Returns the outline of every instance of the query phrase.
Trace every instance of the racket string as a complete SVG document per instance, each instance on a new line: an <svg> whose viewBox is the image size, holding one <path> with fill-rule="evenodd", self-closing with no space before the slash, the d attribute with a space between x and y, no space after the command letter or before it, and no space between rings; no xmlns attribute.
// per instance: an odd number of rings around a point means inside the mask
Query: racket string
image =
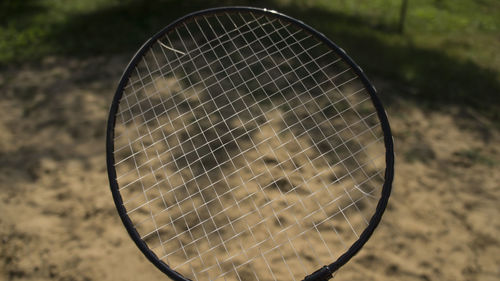
<svg viewBox="0 0 500 281"><path fill-rule="evenodd" d="M143 229L150 219L153 230L141 235L148 242L153 234L160 242L150 248L162 247L160 257L176 268L183 269L187 265L195 280L204 279L201 275L213 278L225 278L231 275L240 280L246 266L260 258L275 281L282 273L273 263L273 253L277 252L292 279L310 272L310 265L294 241L315 231L330 259L334 257L326 232L318 228L329 223L333 217L342 216L356 237L358 227L351 223L348 211L354 208L366 225L367 221L359 205L363 201L371 202L375 189L360 188L381 176L375 161L383 155L368 152L371 147L381 143L381 137L377 137L378 122L372 123L376 112L361 114L355 107L365 105L370 98L363 89L350 91L347 95L339 88L353 84L358 76L348 76L349 68L330 74L338 58L325 65L318 61L330 55L330 50L319 57L313 58L318 42L301 43L312 38L275 19L238 14L239 20L233 15L195 18L193 25L187 25L162 39L163 44L183 53L156 46L142 61L142 70L136 69L136 77L127 85L118 114L122 121L120 125L126 128L114 141L129 142L114 151L120 153L130 150L130 154L118 160L116 166L133 167L118 175L122 192L129 190L132 197L124 198L130 216L148 209L150 218L133 221L137 228ZM316 152L316 157L306 157L307 161L293 168L284 168L285 162L293 163L294 155L286 148L294 144L299 150ZM258 90L276 89L262 99L244 78L253 72L252 68L260 67L265 71L252 79ZM264 176L279 177L293 186L290 190L273 189L272 182L264 186L260 179ZM158 87L159 76L174 81L178 90ZM294 60L310 72L301 77L289 60ZM328 224L345 248L348 244L334 224ZM193 32L204 28L204 19L212 37L201 32L203 38L196 38ZM197 97L204 93L206 100L201 99L192 104L185 97L191 93ZM179 263L179 255L170 245L177 241L185 261ZM284 51L277 44L287 44L287 39L300 42ZM221 46L225 54L215 62L211 56ZM133 194L137 187L141 188L145 202L135 205L141 195ZM322 128L339 120L344 124L338 129L330 125L330 132ZM293 225L282 222L279 217L287 211ZM331 194L333 184L342 186L343 194ZM262 156L267 152L277 163L270 166ZM305 215L293 209L299 207L309 211L313 203L317 208ZM316 256L321 256L308 239L303 239ZM234 206L240 215L235 219L227 214ZM162 171L163 179L151 182L150 178ZM337 142L337 146L319 147L321 142ZM260 229L268 233L263 241L255 231ZM254 47L251 57L241 53L248 47ZM325 219L308 224L320 212ZM306 179L301 170L306 168L314 174ZM257 225L250 225L248 218L260 218ZM264 206L270 208L268 217L259 210ZM257 191L249 190L248 182L256 183ZM327 107L334 107L335 115L326 114ZM212 212L209 207L215 202L221 207ZM148 197L148 193L157 189L158 197ZM326 159L334 154L337 160L330 164ZM186 155L192 155L196 161L185 162ZM278 228L270 228L268 222L277 221ZM161 200L165 208L159 209L154 205ZM288 231L295 225L301 230L296 233ZM209 73L196 65L209 65ZM284 259L288 254L288 247L295 259ZM375 140L366 145L367 133ZM268 205L260 205L255 198L267 201ZM139 175L136 179L126 182L131 174ZM230 229L234 235L222 234L224 229ZM333 180L325 181L326 174L333 174ZM170 223L157 224L164 216ZM237 85L231 78L233 74L239 76ZM334 100L332 91L337 91L341 95ZM348 178L354 185L340 184ZM202 164L201 159L209 159L212 164ZM280 111L280 116L270 116L273 111ZM188 79L194 75L200 79L194 82ZM267 40L278 43L266 47ZM310 190L313 181L320 186ZM334 199L325 203L324 195ZM334 204L338 211L330 215ZM266 28L277 31L268 35ZM240 127L234 126L233 120L239 121ZM168 227L174 234L164 234ZM248 237L256 244L245 243ZM286 134L289 139L283 141L282 134ZM222 255L218 249L223 249L227 256ZM275 129L281 118L281 128ZM197 147L205 142L204 150ZM222 101L227 101L223 106L216 104ZM292 183L296 177L301 184ZM283 70L282 66L290 67L289 71ZM335 149L342 149L346 153L342 154ZM277 206L281 201L287 207ZM208 249L202 244L208 240ZM175 212L174 208L180 209L180 215ZM305 127L308 121L314 126ZM263 136L255 141L253 136ZM252 276L259 280L259 273ZM213 105L220 107L211 111ZM244 261L237 258L243 254ZM339 107L345 103L348 108ZM235 26L230 30L224 27ZM239 69L234 65L245 66ZM348 203L342 203L344 197Z"/></svg>
<svg viewBox="0 0 500 281"><path fill-rule="evenodd" d="M294 206L296 204L292 204L279 211L281 213ZM330 203L332 203L337 201L342 198L341 197L337 197L330 201ZM220 214L222 212L234 206L230 205L220 212L215 214L216 215ZM153 231L149 233L148 233L141 238L144 238L156 232L156 230ZM322 174L319 174L307 180L307 181L311 181ZM234 191L235 189L239 187L240 186L235 186L235 187L227 191L227 193ZM305 196L304 200L305 199L308 199L310 195L314 195L317 191ZM362 192L367 196L369 196L373 191L373 190L369 192ZM374 177L376 175L378 176L379 173L375 173L377 174L371 175L368 179L368 180ZM170 210L168 209L173 207L172 206L163 210L160 212L164 212ZM237 202L237 203L242 202L247 198L245 197L238 201ZM166 224L161 226L158 228L160 229L170 225ZM244 219L246 215L244 215L240 217L237 220ZM206 202L205 205L201 205L200 207L203 207L212 202ZM350 190L352 191L357 190L357 189L358 188L354 187ZM360 184L364 184L367 180L364 180L366 181L360 183ZM256 207L255 212L259 211ZM383 155L382 154L377 157L382 157ZM314 211L313 212L319 211L319 209ZM201 221L200 224L204 222L206 221ZM140 221L137 225L135 226L140 225ZM178 237L173 237L170 239L176 238ZM252 194L247 195L250 196L254 194ZM190 198L187 198L183 200L186 200ZM328 205L327 203L323 206ZM223 195L227 195L225 194L220 194ZM347 175L343 176L346 177ZM196 227L197 225L193 226ZM165 241L168 242L170 241ZM195 242L197 241L192 241Z"/></svg>
<svg viewBox="0 0 500 281"><path fill-rule="evenodd" d="M312 159L312 162L313 161L327 153L327 152L332 151L338 148L344 144L341 144L337 146L330 149L330 150L318 155L318 157ZM236 157L251 150L251 148L245 150L240 152L240 154L237 154ZM160 169L164 167L169 164L174 162L170 161L156 169ZM267 141L271 138L270 137L263 140L259 143L256 145L259 145L266 141ZM279 149L290 142L286 142L281 145L275 148ZM134 183L142 179L140 176L137 180L136 178L133 182L130 183ZM298 135L299 137L306 133L308 131L304 131L304 132ZM373 118L371 117L377 113L372 113L372 114L367 117ZM339 133L348 128L345 128L337 132ZM126 185L121 188L124 189L128 187L128 185ZM360 121L356 121L351 125L354 125ZM270 122L274 119L270 119L265 124ZM341 163L339 162L335 164L332 167L337 165ZM364 130L360 135L366 133ZM128 201L125 201L124 204L127 205ZM283 130L278 133L281 133L286 130ZM325 120L322 122L326 122L329 120ZM349 141L352 139L348 139L345 141ZM196 177L192 179L192 180L196 180ZM149 189L149 188L146 188L146 192ZM225 165L225 162L221 163ZM212 170L210 170L206 172L210 172ZM136 198L132 198L131 200L135 199ZM151 188L155 186L151 186L150 188ZM147 161L144 163L148 163ZM174 176L175 174L171 175ZM254 130L257 128L253 129ZM254 163L249 163L252 164ZM156 182L155 185L157 184Z"/></svg>
<svg viewBox="0 0 500 281"><path fill-rule="evenodd" d="M274 238L270 229L266 226L266 230L271 240L274 240ZM253 233L252 232L252 228L248 227L249 230L252 236L252 238L253 236L256 243L257 241ZM226 241L221 237L222 243L220 244L225 245ZM230 223L233 228L234 230L234 228L231 223L231 219L229 219L226 215L226 217ZM223 147L225 151L226 149L225 153L229 154L224 145ZM248 161L244 155L243 153L243 157L248 164ZM231 164L235 167L237 167L237 165L233 163ZM276 216L274 209L272 209L274 215ZM208 25L212 28L209 22L207 20ZM262 186L259 185L262 191L263 190ZM221 163L216 163L219 165L217 165L219 168L220 164ZM216 83L220 83L221 82L217 80ZM213 127L215 126L213 124L209 124ZM254 142L252 146L256 147ZM205 58L205 61L208 65L208 63ZM203 197L203 201L206 202L206 201ZM255 203L252 199L253 202L252 202L255 206ZM226 248L226 251L229 255L229 253ZM232 163L231 158L229 158L229 159ZM211 151L211 153L214 153L214 151ZM224 174L222 172L222 174L224 178ZM261 193L264 195L265 197L265 193ZM236 111L234 108L233 106L233 110ZM222 204L223 204L221 200L220 202ZM217 260L217 257L214 258ZM234 87L234 83L232 86ZM211 122L209 118L208 120ZM221 139L221 143L223 143L222 141ZM266 200L270 200L268 199L266 198ZM244 250L243 248L243 252L245 252ZM232 106L231 102L230 105ZM198 124L197 122L194 123ZM270 171L267 172L271 173ZM235 63L233 62L232 62L233 64ZM205 114L207 114L206 111ZM224 122L226 121L224 120L223 120ZM250 141L252 141L251 138ZM237 142L236 145L238 145ZM243 178L242 181L244 181ZM219 196L216 197L219 198ZM200 255L199 255L200 257L202 256ZM219 264L219 262L216 263Z"/></svg>
<svg viewBox="0 0 500 281"><path fill-rule="evenodd" d="M311 158L311 162L324 156L329 151L326 151L321 154L320 154L316 157L312 159ZM240 172L241 168L237 170L228 175L230 176L233 175L235 173ZM341 161L338 162L331 166L334 167L342 163L341 162ZM282 147L288 143L290 142L287 142L282 144L281 143L280 147L276 147L278 148ZM301 165L294 170L294 172L299 170L299 169L303 167ZM267 138L258 144L259 145L271 138ZM334 147L330 150L334 150L337 148L343 144L340 144L339 146L335 147ZM251 165L255 163L256 161L256 160L249 163ZM149 188L155 187L156 186L152 186L148 188L146 188L146 192ZM241 152L244 153L251 149L247 149L247 150ZM342 177L340 177L336 176L337 179L342 179ZM132 212L136 210L137 209L133 209L129 211ZM173 190L167 192L171 192L175 191L175 187ZM367 145L368 147L373 144L371 143ZM333 184L337 181L334 181L329 184ZM161 168L164 168L165 166L166 165L162 165ZM194 178L190 180L195 180L198 178L194 177L196 178ZM127 205L127 203L129 202L125 201L124 204ZM366 131L363 131L362 134L366 133ZM250 180L253 180L255 178L250 178ZM138 207L142 207L145 205L142 205ZM219 182L215 182L215 184L217 183Z"/></svg>
<svg viewBox="0 0 500 281"><path fill-rule="evenodd" d="M179 96L198 85L199 84L203 83L205 81L199 81L185 88L172 96L172 98ZM150 96L143 97L145 98L139 100L131 106L124 110L127 110L135 106L149 98ZM207 80L215 76L215 75L219 75L222 72L228 70L224 68L223 69L213 74L206 77L205 80ZM171 67L170 71L175 72L175 71L178 67L182 67L180 65L176 67ZM278 65L274 66L271 70L280 66L286 62L283 62ZM127 119L129 120L123 120L124 125L125 124L131 121L131 119ZM245 82L244 80L243 82L235 86L237 87L242 86ZM178 78L182 80L186 78L188 76L185 76ZM341 60L339 59L335 60L332 64L337 62ZM141 87L137 89L137 91L141 90L145 87ZM147 85L152 84L154 83L153 81L146 84ZM210 86L216 85L215 81L214 83L209 85ZM293 70L292 70L285 74L287 74L293 72ZM153 92L152 95L158 94L159 93ZM147 123L143 123L138 126L146 125L145 124ZM144 114L148 112L146 111L139 114ZM124 98L127 98L127 95L125 93ZM256 57L256 54L251 55ZM254 64L258 63L257 61L252 64ZM122 112L117 113L121 115ZM275 51L276 54L279 51ZM150 53L154 54L154 51ZM325 53L326 56L329 53ZM182 115L178 117L178 118L182 117ZM235 49L234 53L237 52ZM163 68L167 66L166 64ZM199 55L201 56L203 53ZM303 40L306 39L305 37ZM292 85L289 86L293 86L293 83ZM201 106L201 103L200 105L197 106ZM206 50L209 51L211 50ZM250 66L252 65L251 63ZM153 109L148 109L151 110Z"/></svg>
<svg viewBox="0 0 500 281"><path fill-rule="evenodd" d="M139 153L141 152L139 151L133 153L125 158L121 159L115 164L118 165ZM252 122L256 121L256 119L261 117L264 114L260 114L255 117L255 118L248 121L244 124L242 125L246 125ZM151 131L153 132L158 130L162 131L160 130L167 125L165 122L164 124L160 125ZM331 118L335 118L341 116L339 115L350 109L346 109L342 111L331 117ZM132 144L140 140L146 136L147 135L142 135L142 136L136 139L131 142ZM182 129L183 128L172 131L171 134L176 134L182 131ZM148 148L164 140L160 139L158 140L147 147ZM228 117L232 117L246 110L247 109L242 109L242 110L238 112ZM169 120L170 122L168 124L172 124L176 119L179 119L179 115L178 117ZM344 100L340 100L333 103L331 104L334 106L339 103L343 101ZM359 91L359 90L357 91L353 92L350 96L356 95ZM293 108L291 108L284 112L285 114L293 110ZM179 143L180 146L184 143L189 141L190 140L186 140L184 141ZM367 97L365 98L367 99L360 101L363 102L367 101L371 98ZM281 103L276 106L281 106L285 104L285 102ZM198 135L204 133L202 132L201 132L196 135L192 136L195 137ZM328 120L325 120L318 124L322 124ZM305 92L302 93L298 95L301 96L305 94ZM121 148L120 148L116 150L117 152L123 149ZM118 175L118 180L119 178L124 175ZM142 123L145 124L150 121L149 119L149 121ZM260 102L264 100L264 99L260 100L258 101ZM194 121L200 121L196 119L195 119ZM280 133L284 131L285 130L281 130ZM215 123L217 125L220 123ZM364 90L365 89L360 89L360 90ZM119 138L121 137L117 137L117 139ZM169 149L173 149L172 147ZM275 94L271 95L274 96ZM208 100L207 102L204 103L208 103ZM144 114L143 112L142 115ZM221 123L222 121L219 122Z"/></svg>

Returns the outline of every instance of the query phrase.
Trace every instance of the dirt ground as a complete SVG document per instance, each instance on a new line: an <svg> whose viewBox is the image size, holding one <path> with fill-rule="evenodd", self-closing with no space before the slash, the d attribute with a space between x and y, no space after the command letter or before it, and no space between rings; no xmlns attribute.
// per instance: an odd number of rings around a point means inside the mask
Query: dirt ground
<svg viewBox="0 0 500 281"><path fill-rule="evenodd" d="M80 60L50 58L37 65L12 66L0 73L0 214L0 280L168 280L165 276L147 261L129 238L117 215L108 185L105 158L105 130L108 108L118 80L128 58L118 57ZM500 135L498 129L474 112L455 108L444 108L438 111L423 110L400 95L388 108L396 146L396 178L388 209L380 226L362 251L336 275L336 280L500 280L500 204L500 172ZM375 81L382 94L393 90L382 81Z"/></svg>

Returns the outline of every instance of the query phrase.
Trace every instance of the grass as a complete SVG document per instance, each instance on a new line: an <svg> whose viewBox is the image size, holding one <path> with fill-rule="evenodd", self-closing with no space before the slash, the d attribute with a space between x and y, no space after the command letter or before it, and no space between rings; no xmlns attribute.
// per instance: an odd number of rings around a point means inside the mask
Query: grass
<svg viewBox="0 0 500 281"><path fill-rule="evenodd" d="M408 0L409 4L405 27L406 34L403 38L410 40L416 46L434 49L463 60L470 60L484 67L500 71L500 56L496 55L500 44L498 37L500 30L500 2L493 0ZM364 21L375 27L391 30L396 30L399 20L399 16L402 0L351 1L332 1L322 0L320 5L337 12L344 12L350 15L362 17Z"/></svg>
<svg viewBox="0 0 500 281"><path fill-rule="evenodd" d="M390 90L384 92L384 101L402 98L431 109L447 110L451 105L472 110L500 125L500 39L500 1L493 0L409 0L408 12L403 35L397 32L401 0L314 0L230 1L201 0L185 1L152 0L148 1L128 0L22 0L5 0L0 3L0 67L27 62L36 62L48 56L65 56L80 57L117 54L131 55L147 38L175 19L189 12L209 7L229 5L246 5L273 8L300 19L324 33L344 49L361 65L370 77L386 81L390 86Z"/></svg>

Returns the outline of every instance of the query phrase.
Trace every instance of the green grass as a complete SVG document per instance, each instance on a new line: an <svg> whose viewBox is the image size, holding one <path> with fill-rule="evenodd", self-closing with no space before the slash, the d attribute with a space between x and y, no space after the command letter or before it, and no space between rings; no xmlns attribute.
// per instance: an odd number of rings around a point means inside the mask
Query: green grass
<svg viewBox="0 0 500 281"><path fill-rule="evenodd" d="M498 71L500 70L500 56L496 54L500 46L498 35L500 31L500 1L489 0L409 0L408 11L405 24L405 38L410 39L416 46L436 49L461 59L470 59L483 66L493 68ZM316 2L321 6L333 11L363 18L364 21L375 27L384 28L388 30L396 30L398 25L402 0L340 1L321 0Z"/></svg>
<svg viewBox="0 0 500 281"><path fill-rule="evenodd" d="M273 8L300 19L322 32L347 51L367 73L369 77L384 81L391 86L384 93L384 102L390 103L393 99L402 98L427 108L445 110L452 105L473 110L500 125L500 39L500 0L409 0L408 12L403 35L397 31L401 0L315 0L233 1L198 0L182 1L153 0L147 1L121 0L5 0L0 3L0 67L25 62L36 62L48 56L61 56L80 57L117 54L132 55L145 40L173 20L189 12L209 7L229 5L246 5Z"/></svg>

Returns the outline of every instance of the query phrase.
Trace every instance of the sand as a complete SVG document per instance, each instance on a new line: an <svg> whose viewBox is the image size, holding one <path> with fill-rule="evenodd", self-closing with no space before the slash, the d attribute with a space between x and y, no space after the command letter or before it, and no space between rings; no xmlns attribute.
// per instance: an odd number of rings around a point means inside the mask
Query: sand
<svg viewBox="0 0 500 281"><path fill-rule="evenodd" d="M0 246L0 279L11 280L167 280L165 276L147 261L129 238L119 219L112 200L107 181L104 140L107 112L116 84L127 61L125 57L118 56L110 58L95 58L83 60L55 58L47 59L38 65L13 66L0 73ZM473 112L447 108L437 111L425 111L400 96L388 108L396 145L397 163L393 194L387 211L380 226L362 251L336 275L336 280L500 280L499 198L500 134L490 123ZM383 86L381 92L392 90L389 86ZM374 81L378 85L384 85L383 81Z"/></svg>

